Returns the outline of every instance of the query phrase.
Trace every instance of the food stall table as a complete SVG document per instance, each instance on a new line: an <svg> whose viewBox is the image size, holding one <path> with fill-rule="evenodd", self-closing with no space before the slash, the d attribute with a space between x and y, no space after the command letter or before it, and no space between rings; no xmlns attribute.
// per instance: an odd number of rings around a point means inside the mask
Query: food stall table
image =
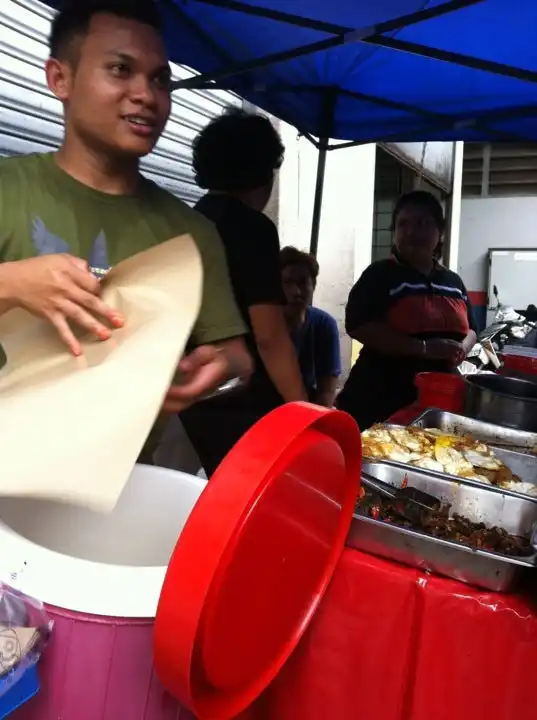
<svg viewBox="0 0 537 720"><path fill-rule="evenodd" d="M348 548L344 552L328 592L309 629L292 658L269 689L248 714L247 720L414 720L537 720L537 705L535 701L535 678L537 674L537 605L532 587L526 587L514 594L504 595L481 591L455 581L434 576ZM424 409L414 405L396 414L390 421L407 425Z"/></svg>

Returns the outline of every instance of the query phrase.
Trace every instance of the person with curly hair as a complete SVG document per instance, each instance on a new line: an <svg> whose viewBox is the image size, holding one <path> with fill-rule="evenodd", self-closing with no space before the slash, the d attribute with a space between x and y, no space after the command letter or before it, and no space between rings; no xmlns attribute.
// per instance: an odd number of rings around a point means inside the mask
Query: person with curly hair
<svg viewBox="0 0 537 720"><path fill-rule="evenodd" d="M245 339L255 362L254 372L247 386L234 395L209 401L180 415L208 476L212 474L222 459L243 434L263 416L282 403L307 399L295 350L288 331L283 308L285 302L280 271L278 232L274 224L263 212L270 198L276 173L283 161L284 149L280 137L268 118L230 107L225 113L211 121L196 138L193 145L193 165L197 183L208 192L196 205L196 209L215 224L224 244L232 285L240 312L249 331Z"/></svg>
<svg viewBox="0 0 537 720"><path fill-rule="evenodd" d="M310 401L326 407L333 407L337 388L338 379L341 374L341 361L339 331L335 319L328 313L312 305L314 292L319 272L319 264L314 256L292 247L285 247L280 252L280 260L284 290L287 302L285 312L288 325L298 356L303 379L307 389Z"/></svg>

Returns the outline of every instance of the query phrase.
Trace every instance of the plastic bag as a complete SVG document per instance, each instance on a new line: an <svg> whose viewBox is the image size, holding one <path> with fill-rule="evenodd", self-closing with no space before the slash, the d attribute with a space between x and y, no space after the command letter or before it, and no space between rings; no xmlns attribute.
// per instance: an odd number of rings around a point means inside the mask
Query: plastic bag
<svg viewBox="0 0 537 720"><path fill-rule="evenodd" d="M38 601L25 595L3 583L0 583L0 698L4 696L22 677L26 671L38 661L50 636L53 624L47 615L42 604Z"/></svg>

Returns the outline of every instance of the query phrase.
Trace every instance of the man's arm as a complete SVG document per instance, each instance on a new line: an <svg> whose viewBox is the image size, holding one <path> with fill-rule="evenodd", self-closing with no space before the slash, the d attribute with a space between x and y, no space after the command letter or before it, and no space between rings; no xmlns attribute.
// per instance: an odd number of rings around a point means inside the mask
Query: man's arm
<svg viewBox="0 0 537 720"><path fill-rule="evenodd" d="M83 350L68 322L74 322L103 341L111 337L111 330L101 321L105 319L115 328L123 327L124 319L119 312L106 305L99 297L100 288L98 280L89 272L86 261L69 255L53 254L44 256L9 262L0 262L0 315L15 307L21 307L35 315L42 317L53 325L61 338L74 355L80 355Z"/></svg>
<svg viewBox="0 0 537 720"><path fill-rule="evenodd" d="M11 282L11 274L9 266L0 262L0 315L4 314L15 307L14 293L10 286Z"/></svg>
<svg viewBox="0 0 537 720"><path fill-rule="evenodd" d="M279 253L279 239L276 227L272 221L263 215L253 215L248 223L244 223L237 231L235 246L237 250L235 262L240 262L241 287L248 309L254 337L259 355L273 384L285 402L307 400L307 393L305 389L296 352L286 322L283 309L285 298L283 293Z"/></svg>
<svg viewBox="0 0 537 720"><path fill-rule="evenodd" d="M319 378L315 399L316 404L324 407L333 408L338 385L338 377L328 376Z"/></svg>
<svg viewBox="0 0 537 720"><path fill-rule="evenodd" d="M322 316L319 331L315 336L315 348L316 356L315 361L317 388L315 400L318 404L327 407L333 407L339 378L341 374L341 357L339 331L335 319L327 313Z"/></svg>
<svg viewBox="0 0 537 720"><path fill-rule="evenodd" d="M192 404L208 395L227 380L233 378L248 379L253 369L253 362L242 338L231 338L215 345L204 345L200 346L182 360L178 367L185 381L180 384L171 386L168 391L162 407L163 413L177 413L182 411Z"/></svg>
<svg viewBox="0 0 537 720"><path fill-rule="evenodd" d="M285 402L307 400L307 394L303 384L296 352L291 339L285 319L282 306L274 304L259 304L248 307L257 348L262 361L272 382Z"/></svg>

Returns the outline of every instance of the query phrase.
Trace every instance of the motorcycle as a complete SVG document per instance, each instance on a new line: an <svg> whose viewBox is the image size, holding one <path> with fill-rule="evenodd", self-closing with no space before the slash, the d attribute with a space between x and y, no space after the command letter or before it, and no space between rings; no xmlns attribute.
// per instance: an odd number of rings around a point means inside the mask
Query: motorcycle
<svg viewBox="0 0 537 720"><path fill-rule="evenodd" d="M504 305L500 302L498 290L494 284L493 291L496 302L494 321L479 334L475 345L459 370L463 374L471 374L488 370L498 370L501 365L498 355L507 345L511 346L516 345L528 347L537 347L537 308L533 305L529 305L525 311L518 311L510 306Z"/></svg>

